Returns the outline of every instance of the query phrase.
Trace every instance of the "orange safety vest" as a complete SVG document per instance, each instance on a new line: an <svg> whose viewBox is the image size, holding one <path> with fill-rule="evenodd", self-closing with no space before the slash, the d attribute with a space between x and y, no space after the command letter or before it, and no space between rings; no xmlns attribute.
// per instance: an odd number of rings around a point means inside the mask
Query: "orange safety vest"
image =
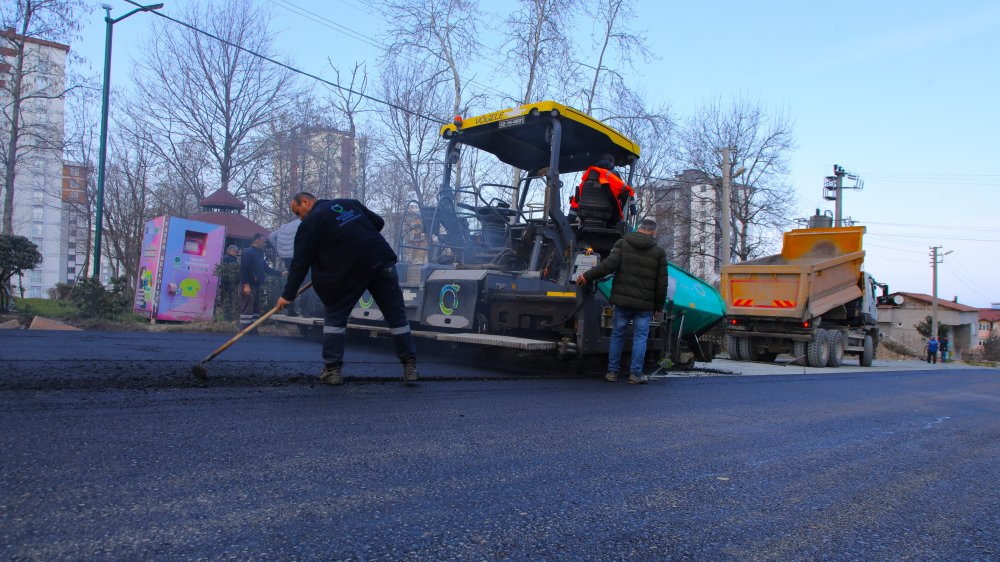
<svg viewBox="0 0 1000 562"><path fill-rule="evenodd" d="M622 205L622 194L626 192L629 198L634 197L634 190L614 173L606 169L594 166L590 166L584 173L575 195L570 198L570 207L574 210L578 209L583 184L588 180L591 172L598 174L598 182L603 185L607 185L611 191L618 206L619 214L622 218L624 216Z"/></svg>

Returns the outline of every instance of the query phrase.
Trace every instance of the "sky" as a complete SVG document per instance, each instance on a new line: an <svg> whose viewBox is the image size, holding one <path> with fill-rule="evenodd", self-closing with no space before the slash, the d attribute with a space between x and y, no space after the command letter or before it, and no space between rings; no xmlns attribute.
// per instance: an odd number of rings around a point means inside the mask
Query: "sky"
<svg viewBox="0 0 1000 562"><path fill-rule="evenodd" d="M669 104L674 118L681 121L705 101L751 98L773 112L786 112L792 119L797 148L791 153L789 183L795 187L797 218L833 209L833 203L822 199L823 180L837 163L863 180L863 190L844 190L843 213L865 227L866 270L894 291L932 293L931 245L947 253L939 266L938 296L980 308L1000 301L1000 173L995 164L1000 126L1000 3L990 0L944 2L927 0L841 1L829 7L798 1L717 1L712 3L638 0L632 30L645 35L652 57L636 60L627 80L649 99ZM260 0L271 12L276 49L293 60L296 67L332 80L330 62L347 71L358 61L377 67L379 36L387 25L385 15L368 0ZM152 29L154 15L139 13L115 25L112 85L128 89L131 68ZM104 55L104 12L95 6L73 51L89 61L93 73L100 73ZM482 0L481 4L499 23L515 3L505 0ZM502 65L489 63L472 80L486 84L503 74ZM185 0L164 0L163 14L180 17ZM115 18L133 8L122 0L109 0ZM580 18L581 32L590 33L586 18ZM485 56L499 62L496 51Z"/></svg>

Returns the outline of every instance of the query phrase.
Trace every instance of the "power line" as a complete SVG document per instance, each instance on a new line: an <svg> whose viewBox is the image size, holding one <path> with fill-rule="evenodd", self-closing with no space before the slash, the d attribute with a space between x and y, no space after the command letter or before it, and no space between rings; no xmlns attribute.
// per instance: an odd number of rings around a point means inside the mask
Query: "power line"
<svg viewBox="0 0 1000 562"><path fill-rule="evenodd" d="M989 293L992 292L996 293L996 290L991 288L988 284L981 284L979 280L970 275L963 265L961 265L957 259L951 260L951 264L958 272L962 276L976 289L981 292Z"/></svg>
<svg viewBox="0 0 1000 562"><path fill-rule="evenodd" d="M966 288L980 297L987 301L989 301L996 297L991 297L984 293L979 289L967 283L965 279L953 272L946 268L944 270L946 274L954 280L958 282Z"/></svg>
<svg viewBox="0 0 1000 562"><path fill-rule="evenodd" d="M321 15L299 6L287 0L268 0L273 4L283 8L323 26L336 30L357 40L377 48L382 48L383 46L364 35L348 27L326 18Z"/></svg>
<svg viewBox="0 0 1000 562"><path fill-rule="evenodd" d="M273 4L288 10L320 25L336 30L377 49L388 50L386 45L361 34L352 29L327 18L320 14L298 5L288 0L268 0ZM502 97L507 97L507 94L489 85L468 78L467 83L478 86L482 89L490 91ZM390 16L381 7L370 3L365 3L369 8L381 14L387 22ZM487 60L494 63L498 69L503 65L487 57L483 56ZM404 54L411 62L419 62L412 55ZM358 7L342 0L343 4L359 9Z"/></svg>
<svg viewBox="0 0 1000 562"><path fill-rule="evenodd" d="M294 73L308 77L335 88L357 95L368 100L388 106L411 115L444 125L449 123L449 121L422 114L384 100L362 93L294 67L221 38L211 33L198 28L193 25L166 15L158 11L151 11L150 13L165 19L239 50L286 69ZM133 0L125 0L130 4L141 7L142 6Z"/></svg>

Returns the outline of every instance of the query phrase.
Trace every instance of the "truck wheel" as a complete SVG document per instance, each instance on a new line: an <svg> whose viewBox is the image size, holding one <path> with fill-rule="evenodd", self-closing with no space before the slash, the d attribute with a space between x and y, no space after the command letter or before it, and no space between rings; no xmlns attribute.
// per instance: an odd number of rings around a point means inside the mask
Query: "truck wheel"
<svg viewBox="0 0 1000 562"><path fill-rule="evenodd" d="M821 329L816 331L814 338L807 343L807 357L808 365L812 367L825 367L829 359L830 348L828 339L829 339L827 331Z"/></svg>
<svg viewBox="0 0 1000 562"><path fill-rule="evenodd" d="M759 358L757 353L752 344L753 344L752 338L748 337L741 337L739 340L739 354L743 360L752 361L757 361Z"/></svg>
<svg viewBox="0 0 1000 562"><path fill-rule="evenodd" d="M803 341L793 341L793 347L792 354L795 359L804 358L807 354L807 342Z"/></svg>
<svg viewBox="0 0 1000 562"><path fill-rule="evenodd" d="M859 362L861 366L868 367L872 366L874 357L874 347L872 337L869 335L865 335L863 345L863 351L859 358Z"/></svg>
<svg viewBox="0 0 1000 562"><path fill-rule="evenodd" d="M843 333L838 330L832 330L828 332L829 346L829 356L827 366L832 367L840 367L843 362L845 346L845 338Z"/></svg>
<svg viewBox="0 0 1000 562"><path fill-rule="evenodd" d="M731 335L727 337L727 348L731 359L739 361L743 360L740 354L740 347L739 343L741 338Z"/></svg>

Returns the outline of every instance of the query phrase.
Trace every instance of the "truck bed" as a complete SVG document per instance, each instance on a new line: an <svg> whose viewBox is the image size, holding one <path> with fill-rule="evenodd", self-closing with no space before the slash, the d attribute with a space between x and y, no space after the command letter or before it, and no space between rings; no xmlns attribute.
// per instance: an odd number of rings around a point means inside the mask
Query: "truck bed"
<svg viewBox="0 0 1000 562"><path fill-rule="evenodd" d="M741 263L724 266L721 273L721 291L726 304L726 314L732 316L752 316L793 319L806 321L861 297L863 293L859 282L864 253L860 248L863 227L829 228L787 232L782 253Z"/></svg>

